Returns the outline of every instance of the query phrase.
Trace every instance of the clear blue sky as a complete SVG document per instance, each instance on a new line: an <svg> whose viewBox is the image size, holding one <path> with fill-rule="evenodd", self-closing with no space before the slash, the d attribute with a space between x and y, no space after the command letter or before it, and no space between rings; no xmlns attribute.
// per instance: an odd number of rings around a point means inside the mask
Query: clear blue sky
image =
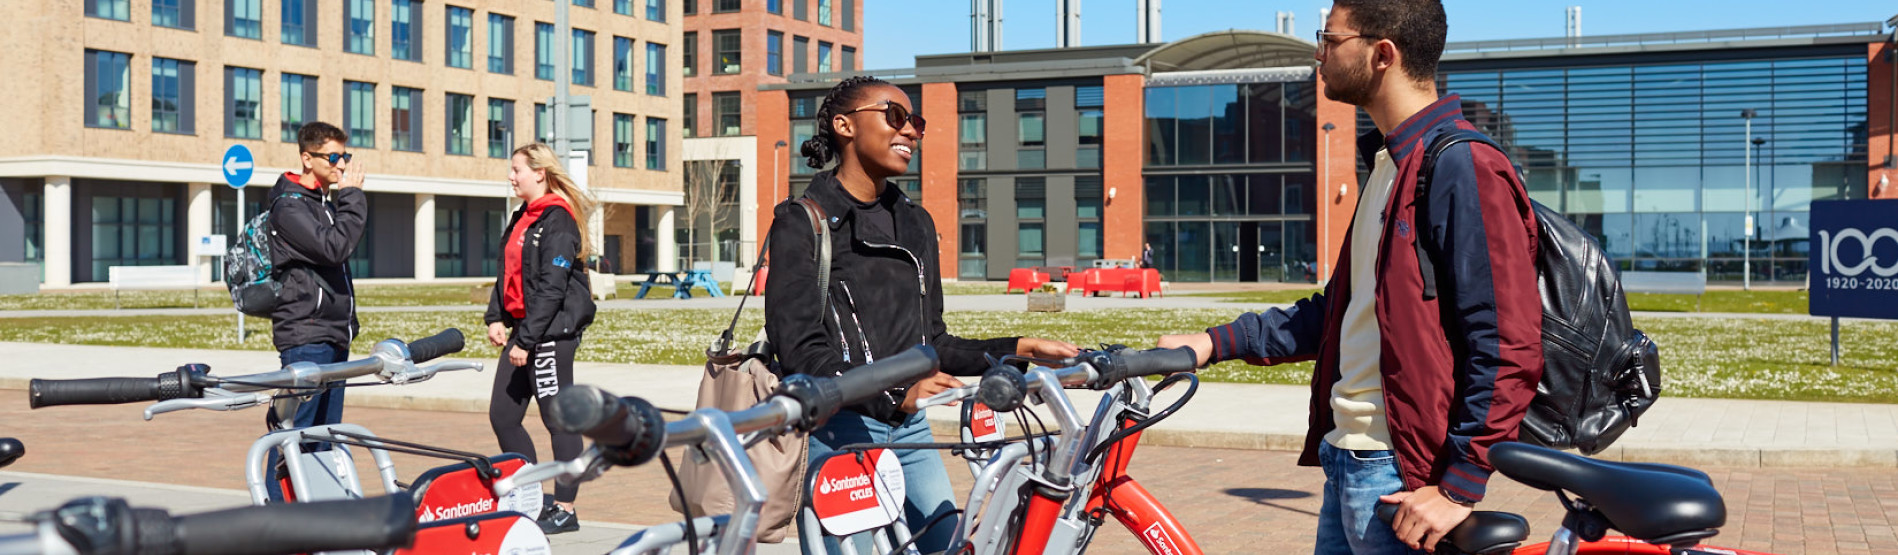
<svg viewBox="0 0 1898 555"><path fill-rule="evenodd" d="M1599 35L1885 21L1898 13L1898 2L1887 0L1814 0L1794 1L1732 0L1620 0L1596 1L1451 0L1447 2L1450 41L1559 37L1564 34L1564 6L1582 5L1583 35ZM915 55L969 51L969 0L865 0L864 69L912 68ZM1162 37L1168 41L1228 28L1274 30L1277 10L1295 12L1295 31L1302 37L1321 27L1320 10L1331 6L1329 1L1163 0ZM1054 47L1055 0L1007 0L1004 9L1003 48L1012 50ZM1135 0L1082 0L1082 46L1134 43Z"/></svg>

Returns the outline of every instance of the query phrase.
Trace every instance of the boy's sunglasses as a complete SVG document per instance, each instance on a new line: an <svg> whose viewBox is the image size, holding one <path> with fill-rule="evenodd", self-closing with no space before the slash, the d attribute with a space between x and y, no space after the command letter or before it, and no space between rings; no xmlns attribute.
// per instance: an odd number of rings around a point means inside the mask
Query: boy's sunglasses
<svg viewBox="0 0 1898 555"><path fill-rule="evenodd" d="M331 153L327 154L307 151L305 153L310 155L314 158L327 161L330 165L334 165L341 161L348 161L353 158L353 154L349 153Z"/></svg>
<svg viewBox="0 0 1898 555"><path fill-rule="evenodd" d="M846 113L846 115L864 111L880 111L884 112L886 123L892 128L900 132L906 122L914 126L919 135L926 131L926 120L919 115L912 114L903 105L886 100L856 108Z"/></svg>

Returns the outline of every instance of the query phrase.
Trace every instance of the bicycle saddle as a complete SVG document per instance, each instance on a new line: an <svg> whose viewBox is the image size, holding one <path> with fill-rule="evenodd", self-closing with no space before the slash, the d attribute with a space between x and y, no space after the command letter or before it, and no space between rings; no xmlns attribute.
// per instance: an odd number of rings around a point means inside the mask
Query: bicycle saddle
<svg viewBox="0 0 1898 555"><path fill-rule="evenodd" d="M24 454L25 450L23 443L17 439L8 437L6 438L0 438L0 467L4 467L10 464L19 458Z"/></svg>
<svg viewBox="0 0 1898 555"><path fill-rule="evenodd" d="M1473 511L1468 517L1445 535L1439 542L1435 552L1440 555L1447 554L1493 555L1511 552L1527 540L1530 534L1530 526L1524 518L1513 513L1490 511ZM1381 503L1375 509L1377 518L1388 524L1393 521L1399 505Z"/></svg>
<svg viewBox="0 0 1898 555"><path fill-rule="evenodd" d="M1691 544L1716 534L1726 517L1724 501L1705 473L1691 469L1660 464L1607 462L1522 443L1500 443L1490 449L1489 460L1499 472L1525 485L1547 491L1566 491L1582 498L1614 528L1642 541L1662 545Z"/></svg>

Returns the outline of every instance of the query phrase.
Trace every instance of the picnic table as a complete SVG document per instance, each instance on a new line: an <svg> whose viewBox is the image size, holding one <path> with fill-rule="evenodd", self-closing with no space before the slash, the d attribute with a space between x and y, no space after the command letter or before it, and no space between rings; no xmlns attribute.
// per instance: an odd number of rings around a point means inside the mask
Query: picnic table
<svg viewBox="0 0 1898 555"><path fill-rule="evenodd" d="M675 288L673 298L692 299L691 288L696 287L704 288L712 297L724 297L725 295L709 269L680 272L650 272L640 286L635 298L644 299L651 287L658 285L667 285Z"/></svg>

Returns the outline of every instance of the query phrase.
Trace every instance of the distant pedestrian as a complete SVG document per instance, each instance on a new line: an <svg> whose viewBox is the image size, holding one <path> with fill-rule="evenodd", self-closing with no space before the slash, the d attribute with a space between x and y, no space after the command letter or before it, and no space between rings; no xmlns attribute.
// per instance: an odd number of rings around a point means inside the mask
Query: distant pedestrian
<svg viewBox="0 0 1898 555"><path fill-rule="evenodd" d="M583 334L596 314L584 261L593 247L580 227L597 203L564 172L551 147L537 143L517 148L511 157L510 186L524 204L513 214L506 229L502 273L497 278L485 317L488 341L502 349L488 416L502 451L521 454L531 462L538 462L534 445L522 423L529 397L540 404L542 420L551 434L555 460L570 460L580 455L583 445L580 435L563 432L553 425L549 400L573 382L574 356ZM577 516L573 506L578 485L561 481L555 486L554 503L544 508L537 520L544 533L555 534L578 530Z"/></svg>
<svg viewBox="0 0 1898 555"><path fill-rule="evenodd" d="M1150 243L1144 243L1143 251L1140 256L1139 264L1140 268L1154 268L1154 256L1153 249Z"/></svg>

